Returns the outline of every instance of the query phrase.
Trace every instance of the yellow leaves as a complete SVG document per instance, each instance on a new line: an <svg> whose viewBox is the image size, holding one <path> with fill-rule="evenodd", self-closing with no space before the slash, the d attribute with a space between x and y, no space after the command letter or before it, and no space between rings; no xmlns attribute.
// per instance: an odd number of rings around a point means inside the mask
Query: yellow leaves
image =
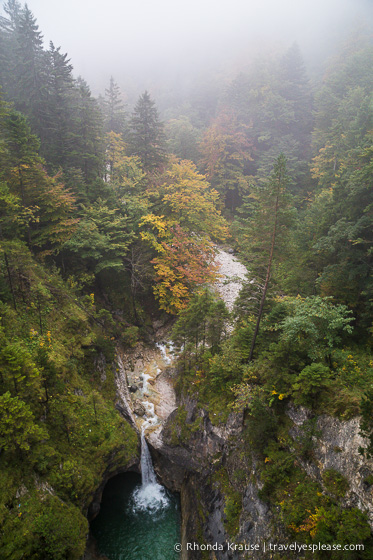
<svg viewBox="0 0 373 560"><path fill-rule="evenodd" d="M140 227L145 226L150 227L153 232L156 231L157 236L162 238L166 237L167 230L170 224L165 220L163 215L159 216L152 214L147 215L143 216L140 222Z"/></svg>
<svg viewBox="0 0 373 560"><path fill-rule="evenodd" d="M123 140L121 135L112 131L107 133L105 137L106 147L106 155L107 165L111 173L120 166L126 156L126 145Z"/></svg>
<svg viewBox="0 0 373 560"><path fill-rule="evenodd" d="M164 253L165 250L162 244L162 239L168 238L170 234L169 229L171 224L167 223L163 218L165 216L157 216L153 214L149 214L144 216L143 216L139 224L141 228L142 227L146 227L148 231L141 231L140 234L142 240L147 242L159 253Z"/></svg>
<svg viewBox="0 0 373 560"><path fill-rule="evenodd" d="M312 177L319 180L326 176L329 173L334 170L336 156L335 151L336 151L335 147L327 143L323 148L320 149L318 155L313 158L313 167L311 167L311 171Z"/></svg>
<svg viewBox="0 0 373 560"><path fill-rule="evenodd" d="M161 228L156 216L149 216L145 220L148 224L153 225L155 230L160 230L163 236L159 240L154 232L142 232L142 239L148 239L151 245L156 249L158 256L152 260L155 273L156 286L154 288L154 292L160 303L160 307L170 313L175 313L186 306L194 287L213 281L215 278L217 267L214 261L215 253L211 244L205 239L186 232L179 226L169 224L164 228L161 219Z"/></svg>
<svg viewBox="0 0 373 560"><path fill-rule="evenodd" d="M164 193L162 200L164 205L165 213L171 221L179 224L186 230L197 232L201 232L218 239L225 239L228 234L228 230L226 222L217 208L219 201L219 194L213 189L211 189L209 184L204 176L198 173L196 167L192 162L184 160L184 161L173 163L166 174L167 180L161 187Z"/></svg>
<svg viewBox="0 0 373 560"><path fill-rule="evenodd" d="M142 217L139 225L141 229L140 235L142 240L147 242L158 254L152 262L154 268L156 284L154 292L160 303L160 307L170 313L174 313L185 307L194 288L200 285L214 280L218 266L214 265L215 252L210 240L210 236L223 240L228 232L227 224L217 208L219 197L218 193L212 189L204 176L199 173L192 162L173 160L165 174L163 184L157 185L156 191L148 192L149 198L154 197L158 206L160 198L162 214L149 213Z"/></svg>
<svg viewBox="0 0 373 560"><path fill-rule="evenodd" d="M312 538L315 536L317 529L317 525L319 518L318 508L316 508L316 513L311 514L310 510L306 510L310 514L308 518L306 518L303 524L298 527L294 524L289 525L289 528L296 533L306 532L309 533Z"/></svg>

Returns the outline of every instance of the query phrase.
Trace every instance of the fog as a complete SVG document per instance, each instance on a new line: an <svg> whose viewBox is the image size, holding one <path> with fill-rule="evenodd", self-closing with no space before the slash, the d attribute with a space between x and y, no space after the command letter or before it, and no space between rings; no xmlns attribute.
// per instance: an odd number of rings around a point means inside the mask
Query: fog
<svg viewBox="0 0 373 560"><path fill-rule="evenodd" d="M82 75L89 83L95 93L102 92L112 74L121 87L134 90L187 79L197 74L203 74L228 68L238 70L263 50L284 50L297 41L309 65L328 54L336 43L356 28L364 24L372 28L373 13L371 0L136 0L105 0L29 0L28 5L36 17L46 44L51 40L69 54L76 75Z"/></svg>

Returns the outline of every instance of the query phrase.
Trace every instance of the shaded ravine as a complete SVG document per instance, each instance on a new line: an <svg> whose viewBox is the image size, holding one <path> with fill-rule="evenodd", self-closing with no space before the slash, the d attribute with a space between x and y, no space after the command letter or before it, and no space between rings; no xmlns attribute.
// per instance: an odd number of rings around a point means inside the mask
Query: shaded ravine
<svg viewBox="0 0 373 560"><path fill-rule="evenodd" d="M148 348L140 343L132 353L118 357L119 373L117 377L117 386L126 410L130 410L131 421L135 418L136 424L140 430L143 420L150 423L151 433L157 432L161 426L176 407L176 398L173 385L172 375L173 346L167 340L167 331L160 329L155 336L155 348ZM219 265L219 277L214 286L218 295L222 298L229 310L233 310L234 303L239 294L242 284L247 273L246 267L230 252L217 248L216 261Z"/></svg>
<svg viewBox="0 0 373 560"><path fill-rule="evenodd" d="M156 387L156 378L160 376L161 370L169 361L166 348L160 345L150 353L140 348L130 355L123 356L118 352L116 375L117 389L120 400L118 407L123 416L132 424L140 435L141 449L141 462L140 466L141 476L133 472L122 473L109 480L103 492L100 512L91 523L91 531L96 543L93 558L107 558L111 560L177 560L180 554L174 550L174 545L180 541L180 501L178 495L171 493L158 482L145 436L146 431L160 425L161 419L156 413L156 408L166 417L164 407L158 406L160 395ZM106 556L98 556L98 551ZM131 399L131 393L136 396Z"/></svg>
<svg viewBox="0 0 373 560"><path fill-rule="evenodd" d="M144 424L146 436L155 448L161 446L160 433L164 424L169 416L177 407L172 375L173 348L171 343L167 341L167 330L159 329L155 336L156 343L154 348L145 347L141 342L130 354L118 355L118 363L117 388L129 420L136 425L140 432ZM234 303L239 294L242 284L247 273L246 267L230 252L217 247L216 252L216 261L219 265L219 277L214 286L218 295L222 298L229 310L233 310Z"/></svg>
<svg viewBox="0 0 373 560"><path fill-rule="evenodd" d="M161 434L164 425L171 413L177 408L173 380L174 370L172 366L173 354L173 347L167 340L167 330L160 328L156 331L154 347L150 347L140 343L130 352L125 353L118 349L117 356L116 382L118 396L120 400L116 407L138 432L141 443L141 466L142 478L141 483L134 473L123 474L119 480L119 492L128 502L126 523L132 524L131 516L152 512L156 524L158 514L168 519L166 513L171 508L176 516L180 515L175 499L157 480L146 440L150 443L153 450L161 449L163 445ZM247 269L231 254L219 249L217 253L217 260L220 265L220 277L215 286L217 292L231 311L242 284ZM100 538L105 543L104 550L111 551L112 557L130 560L132 552L128 550L120 557L113 549L113 526L116 526L116 521L112 520L112 525L105 525L100 528L101 533ZM102 505L104 514L112 519L106 494L108 492L114 508L117 508L113 481L109 481L105 488ZM123 542L123 528L120 524L116 529L120 534L119 542ZM125 479L126 475L131 479L128 485ZM99 521L93 521L92 527L96 527ZM169 558L179 558L170 553ZM143 525L148 524L143 517ZM102 535L104 531L108 531L108 535ZM128 542L129 547L134 546ZM146 537L141 536L142 541Z"/></svg>

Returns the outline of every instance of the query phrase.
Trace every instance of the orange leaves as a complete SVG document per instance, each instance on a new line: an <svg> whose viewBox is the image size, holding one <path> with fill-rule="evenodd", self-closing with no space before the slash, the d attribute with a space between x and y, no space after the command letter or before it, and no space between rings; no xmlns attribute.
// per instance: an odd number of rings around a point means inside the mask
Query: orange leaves
<svg viewBox="0 0 373 560"><path fill-rule="evenodd" d="M150 214L143 219L143 223L153 227L153 232L142 232L142 238L149 241L158 254L152 261L155 272L155 282L154 293L159 301L160 307L169 313L177 313L180 309L184 308L189 300L194 289L199 286L214 280L217 270L217 266L214 262L215 254L213 246L208 240L194 234L187 234L178 224L168 224L161 218Z"/></svg>
<svg viewBox="0 0 373 560"><path fill-rule="evenodd" d="M157 185L148 195L154 198L155 206L159 215L152 213L143 216L140 222L142 240L147 241L157 254L152 261L155 273L155 282L154 293L159 301L160 307L169 313L176 313L187 305L194 288L214 280L217 268L214 263L215 253L209 238L224 239L228 232L227 224L217 207L219 195L208 183L203 175L199 174L194 164L186 160L181 161L173 160Z"/></svg>

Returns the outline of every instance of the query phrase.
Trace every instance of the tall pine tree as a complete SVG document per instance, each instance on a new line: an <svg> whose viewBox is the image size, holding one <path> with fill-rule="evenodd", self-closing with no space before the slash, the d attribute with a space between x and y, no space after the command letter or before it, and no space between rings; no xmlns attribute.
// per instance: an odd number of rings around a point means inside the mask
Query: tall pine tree
<svg viewBox="0 0 373 560"><path fill-rule="evenodd" d="M114 132L118 134L124 134L126 130L126 116L119 86L112 76L110 79L109 89L105 89L105 97L103 101L103 111L105 119L104 125L105 129L105 132Z"/></svg>
<svg viewBox="0 0 373 560"><path fill-rule="evenodd" d="M40 137L42 130L42 125L44 118L44 106L46 94L45 53L42 48L43 38L38 26L35 18L29 9L26 4L16 21L15 37L16 37L15 55L16 55L14 72L15 84L14 83L15 95L14 100L17 109L28 116L33 129Z"/></svg>
<svg viewBox="0 0 373 560"><path fill-rule="evenodd" d="M165 137L163 124L160 120L155 104L151 99L149 94L146 90L140 97L134 109L130 123L131 130L130 133L130 145L131 155L137 155L140 159L143 165L144 170L150 172L155 170L165 162L166 151L165 146Z"/></svg>

